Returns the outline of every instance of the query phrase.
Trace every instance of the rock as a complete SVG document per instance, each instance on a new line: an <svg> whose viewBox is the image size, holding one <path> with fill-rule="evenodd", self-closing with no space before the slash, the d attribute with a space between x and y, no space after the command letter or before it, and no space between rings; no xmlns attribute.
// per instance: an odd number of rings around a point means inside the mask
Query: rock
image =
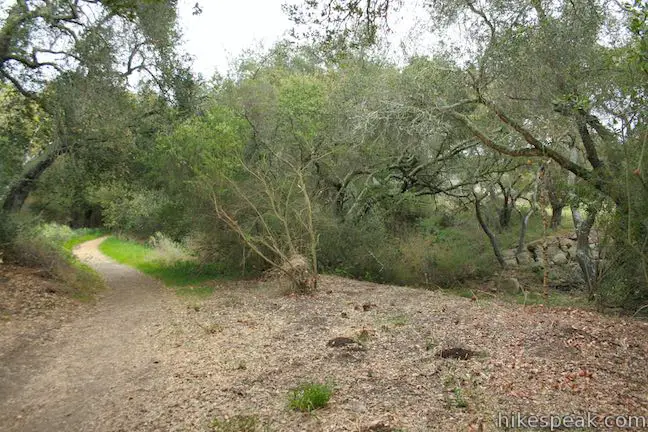
<svg viewBox="0 0 648 432"><path fill-rule="evenodd" d="M449 358L463 360L467 360L476 355L474 351L468 349L460 348L448 348L450 349L445 349L440 352L439 355L442 358Z"/></svg>
<svg viewBox="0 0 648 432"><path fill-rule="evenodd" d="M518 293L521 289L519 281L515 278L508 278L500 281L498 286L498 290L514 294Z"/></svg>
<svg viewBox="0 0 648 432"><path fill-rule="evenodd" d="M513 267L517 266L517 260L514 258L505 258L505 265L508 267Z"/></svg>
<svg viewBox="0 0 648 432"><path fill-rule="evenodd" d="M327 342L327 346L332 347L341 347L349 345L354 345L358 343L354 340L354 339L346 337L337 337L332 339Z"/></svg>
<svg viewBox="0 0 648 432"><path fill-rule="evenodd" d="M364 351L365 349L362 344L354 339L346 337L337 337L328 341L327 346L334 348L346 348L351 350L360 351Z"/></svg>
<svg viewBox="0 0 648 432"><path fill-rule="evenodd" d="M363 432L392 432L396 430L392 428L388 422L378 421L374 421L368 425L361 428L360 431Z"/></svg>
<svg viewBox="0 0 648 432"><path fill-rule="evenodd" d="M548 257L553 257L557 255L562 253L561 249L559 248L558 244L554 243L555 244L550 244L547 248L547 253Z"/></svg>
<svg viewBox="0 0 648 432"><path fill-rule="evenodd" d="M544 269L544 265L542 262L538 261L535 261L531 263L530 268L533 270L542 270Z"/></svg>
<svg viewBox="0 0 648 432"><path fill-rule="evenodd" d="M561 249L566 252L570 251L570 250L575 248L576 244L577 243L568 238L561 238L559 242L560 246Z"/></svg>
<svg viewBox="0 0 648 432"><path fill-rule="evenodd" d="M521 265L527 265L532 263L533 259L530 253L526 252L522 252L516 256L517 263Z"/></svg>
<svg viewBox="0 0 648 432"><path fill-rule="evenodd" d="M367 406L363 403L359 401L355 400L353 400L349 402L348 407L351 411L358 413L363 413L367 411Z"/></svg>
<svg viewBox="0 0 648 432"><path fill-rule="evenodd" d="M536 250L536 249L541 248L542 243L542 239L538 239L540 240L536 240L527 244L527 250L532 253Z"/></svg>
<svg viewBox="0 0 648 432"><path fill-rule="evenodd" d="M560 265L567 264L568 260L567 256L564 252L560 252L552 256L552 262L557 265Z"/></svg>

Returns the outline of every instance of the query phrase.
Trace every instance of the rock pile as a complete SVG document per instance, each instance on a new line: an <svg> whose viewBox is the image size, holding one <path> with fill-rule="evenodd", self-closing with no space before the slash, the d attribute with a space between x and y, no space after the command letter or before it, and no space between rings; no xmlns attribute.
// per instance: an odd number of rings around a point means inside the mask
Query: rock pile
<svg viewBox="0 0 648 432"><path fill-rule="evenodd" d="M569 237L554 236L547 238L547 255L549 263L553 265L566 265L576 260L576 251L577 243L575 238ZM506 264L510 267L521 266L528 266L541 268L544 266L543 251L543 240L540 239L528 244L524 252L517 254L515 249L504 250L503 253ZM596 244L590 244L592 254L595 259L599 259L599 252Z"/></svg>

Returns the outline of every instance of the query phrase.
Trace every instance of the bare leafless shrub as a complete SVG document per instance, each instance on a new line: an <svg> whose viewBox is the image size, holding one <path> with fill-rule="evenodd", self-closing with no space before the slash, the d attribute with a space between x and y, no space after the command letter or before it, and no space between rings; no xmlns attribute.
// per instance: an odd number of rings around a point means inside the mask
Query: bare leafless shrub
<svg viewBox="0 0 648 432"><path fill-rule="evenodd" d="M313 221L313 205L308 185L306 184L304 172L307 166L299 166L275 154L274 161L279 167L260 164L253 167L240 160L240 163L247 177L247 181L224 179L233 194L228 201L223 195L213 190L212 199L217 216L231 230L237 234L246 246L264 261L290 281L291 288L294 292L305 293L314 290L317 285L317 235Z"/></svg>

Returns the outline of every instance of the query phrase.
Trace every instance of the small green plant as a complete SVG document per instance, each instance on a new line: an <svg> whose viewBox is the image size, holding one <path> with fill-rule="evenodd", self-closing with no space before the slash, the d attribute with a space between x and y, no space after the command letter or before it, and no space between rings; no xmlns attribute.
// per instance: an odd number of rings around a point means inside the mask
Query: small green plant
<svg viewBox="0 0 648 432"><path fill-rule="evenodd" d="M333 392L332 386L326 384L310 383L305 383L300 385L290 393L289 407L292 409L304 412L310 412L319 408L326 406Z"/></svg>
<svg viewBox="0 0 648 432"><path fill-rule="evenodd" d="M270 425L266 422L260 420L258 416L252 415L237 415L230 418L222 420L216 419L211 423L211 430L215 432L271 432Z"/></svg>
<svg viewBox="0 0 648 432"><path fill-rule="evenodd" d="M460 387L456 387L453 389L454 399L454 403L457 408L467 408L468 404L466 400L463 395L462 389Z"/></svg>

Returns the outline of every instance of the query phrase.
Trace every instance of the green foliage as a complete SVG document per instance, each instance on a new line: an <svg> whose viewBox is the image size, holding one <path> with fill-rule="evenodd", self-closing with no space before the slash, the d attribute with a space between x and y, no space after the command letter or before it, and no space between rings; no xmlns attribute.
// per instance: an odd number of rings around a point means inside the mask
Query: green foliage
<svg viewBox="0 0 648 432"><path fill-rule="evenodd" d="M167 196L162 192L143 189L134 189L124 184L115 183L105 185L100 187L92 193L91 200L101 207L103 223L106 228L114 231L128 233L136 233L142 236L152 235L161 228L163 215L166 209L172 205Z"/></svg>
<svg viewBox="0 0 648 432"><path fill-rule="evenodd" d="M305 383L301 384L291 392L289 399L289 408L295 410L306 412L310 412L324 407L328 404L329 400L333 393L333 387L327 384L311 383Z"/></svg>
<svg viewBox="0 0 648 432"><path fill-rule="evenodd" d="M645 0L634 0L634 3L627 3L624 5L626 9L630 14L630 21L629 28L636 38L633 46L630 51L630 59L646 74L648 74L648 2Z"/></svg>
<svg viewBox="0 0 648 432"><path fill-rule="evenodd" d="M200 181L217 181L225 177L235 176L240 168L237 162L250 131L247 122L225 107L219 106L214 106L201 116L194 117L182 123L169 134L159 138L156 149L156 154L160 159L156 162L160 168L166 169L179 176ZM194 191L198 185L194 182L191 186ZM167 180L172 181L174 176L170 176Z"/></svg>
<svg viewBox="0 0 648 432"><path fill-rule="evenodd" d="M0 152L3 156L0 160L0 191L9 185L21 174L23 168L24 160L37 154L45 143L49 126L47 118L35 103L24 98L16 91L10 87L0 84ZM4 195L0 192L0 198Z"/></svg>
<svg viewBox="0 0 648 432"><path fill-rule="evenodd" d="M302 47L284 41L268 51L244 54L230 76L204 83L175 52L175 1L106 0L94 5L99 21L83 29L77 42L63 46L80 67L65 65L51 77L38 74L41 66L2 70L18 80L0 89L0 152L0 192L5 194L41 160L53 160L27 184L38 189L29 196L27 210L72 226L96 226L150 240L150 247L111 239L102 246L119 259L171 283L190 287L182 292L209 292L200 282L223 273L258 273L271 265L281 267L293 257L306 258L310 268L387 283L450 287L493 276L498 269L486 237L474 219L471 201L476 192L483 196L480 209L503 249L516 247L521 223L508 198L516 196L518 209L538 202L535 184L538 161L550 160L548 190L552 206L606 206L597 228L606 235L597 296L602 303L637 308L648 300L645 157L645 1L637 0L622 11L612 2L559 1L555 4L484 1L480 5L453 0L439 0L428 10L440 35L457 24L471 30L461 46L440 46L430 57L412 56L402 68L388 63L378 50L367 48L394 2L366 2L366 8L351 3L310 1L302 9L316 15L302 15L299 8L287 8L295 21L315 19L311 24L336 24L324 30L324 44ZM32 16L19 7L9 8L0 25L13 36L8 53L23 56L67 21L43 20L41 14L87 6L91 2L63 0L50 12L29 1ZM140 43L148 59L155 59L154 80L141 83L137 93L130 92L116 66ZM0 223L0 242L11 243L19 229L5 217ZM541 236L542 226L537 210L528 223L527 243ZM115 27L100 20L106 13L114 13ZM574 229L566 217L560 229ZM24 17L25 26L11 27Z"/></svg>

